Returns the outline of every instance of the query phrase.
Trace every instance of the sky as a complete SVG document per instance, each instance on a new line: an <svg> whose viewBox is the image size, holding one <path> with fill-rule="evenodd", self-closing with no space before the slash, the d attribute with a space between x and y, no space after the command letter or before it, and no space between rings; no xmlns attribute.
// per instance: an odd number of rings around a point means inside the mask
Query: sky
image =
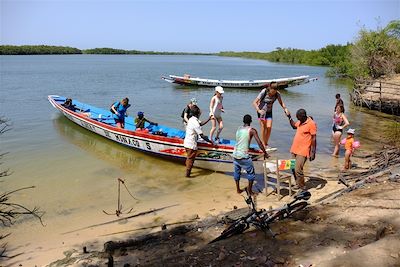
<svg viewBox="0 0 400 267"><path fill-rule="evenodd" d="M280 48L318 49L330 44L344 44L355 41L358 32L362 27L375 30L379 27L385 27L390 20L400 19L400 0L338 0L334 1L324 0L305 1L285 0L278 1L258 0L156 0L123 0L85 0L56 0L50 1L28 0L0 0L0 45L53 45L68 46L84 49L100 47L107 47L130 50L184 52L254 51L265 52Z"/></svg>

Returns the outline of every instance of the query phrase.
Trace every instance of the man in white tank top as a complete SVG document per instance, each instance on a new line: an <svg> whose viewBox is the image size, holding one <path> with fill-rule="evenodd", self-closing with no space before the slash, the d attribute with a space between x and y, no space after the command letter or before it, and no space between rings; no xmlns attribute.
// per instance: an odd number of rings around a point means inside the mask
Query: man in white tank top
<svg viewBox="0 0 400 267"><path fill-rule="evenodd" d="M249 148L252 138L254 137L261 150L264 152L264 159L269 157L262 142L261 141L256 130L250 126L252 120L251 116L247 114L243 117L243 121L244 125L238 128L236 135L236 143L233 154L234 162L234 178L236 186L237 193L241 193L245 190L240 188L239 184L241 173L242 168L246 170L247 174L248 183L247 190L250 194L253 194L252 187L255 177L254 165L253 164L252 159L248 153Z"/></svg>

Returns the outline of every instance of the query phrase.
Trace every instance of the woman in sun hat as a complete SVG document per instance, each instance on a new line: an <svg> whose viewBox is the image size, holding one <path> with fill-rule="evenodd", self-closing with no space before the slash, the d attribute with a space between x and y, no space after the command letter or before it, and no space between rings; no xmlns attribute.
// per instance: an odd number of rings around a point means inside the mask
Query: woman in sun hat
<svg viewBox="0 0 400 267"><path fill-rule="evenodd" d="M223 128L222 112L224 112L223 104L222 103L223 99L223 95L222 95L224 92L223 87L219 86L215 86L215 93L210 102L210 114L212 122L212 128L211 128L209 137L212 142L213 140L213 135L217 127L216 127L218 122L218 128L215 139L215 143L219 144L219 136Z"/></svg>

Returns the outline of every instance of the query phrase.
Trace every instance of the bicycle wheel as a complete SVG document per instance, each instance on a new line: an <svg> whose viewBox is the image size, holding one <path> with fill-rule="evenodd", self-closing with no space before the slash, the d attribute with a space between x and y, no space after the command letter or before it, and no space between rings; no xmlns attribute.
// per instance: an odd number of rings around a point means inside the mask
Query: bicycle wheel
<svg viewBox="0 0 400 267"><path fill-rule="evenodd" d="M226 229L215 239L208 243L213 243L220 240L225 239L234 235L240 234L244 232L245 230L249 228L249 224L247 223L242 219L239 220L232 224Z"/></svg>
<svg viewBox="0 0 400 267"><path fill-rule="evenodd" d="M290 207L289 212L287 215L288 216L292 215L292 214L297 212L305 208L308 204L307 202L303 201L304 202L300 202L295 204Z"/></svg>
<svg viewBox="0 0 400 267"><path fill-rule="evenodd" d="M282 209L277 211L271 215L266 218L265 221L268 224L278 220L282 220L295 213L305 208L308 204L307 202L303 201L290 206L289 208Z"/></svg>
<svg viewBox="0 0 400 267"><path fill-rule="evenodd" d="M285 211L281 210L279 210L275 212L270 215L267 215L267 216L264 220L267 225L275 221L280 220Z"/></svg>

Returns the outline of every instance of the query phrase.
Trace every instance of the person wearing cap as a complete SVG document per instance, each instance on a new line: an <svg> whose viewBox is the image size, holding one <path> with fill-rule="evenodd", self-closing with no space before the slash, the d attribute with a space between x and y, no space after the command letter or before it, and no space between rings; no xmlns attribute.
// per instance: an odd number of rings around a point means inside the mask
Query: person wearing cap
<svg viewBox="0 0 400 267"><path fill-rule="evenodd" d="M345 161L344 168L345 170L350 169L351 165L351 158L353 151L354 150L353 145L355 141L354 139L355 129L350 129L347 131L347 135L344 146L345 146Z"/></svg>
<svg viewBox="0 0 400 267"><path fill-rule="evenodd" d="M303 168L307 160L312 161L315 159L316 149L316 140L317 128L316 124L311 117L308 117L306 111L303 109L299 109L296 114L298 121L294 122L289 111L287 111L287 115L289 119L289 122L293 129L296 129L296 131L290 151L292 154L292 158L296 159L296 163L295 168L293 173L296 181L296 186L294 187L301 191L306 190L305 183Z"/></svg>
<svg viewBox="0 0 400 267"><path fill-rule="evenodd" d="M140 111L137 113L137 117L136 117L134 122L135 122L136 129L144 129L145 127L145 122L147 122L151 125L156 125L156 126L159 124L150 121L144 117L144 112Z"/></svg>
<svg viewBox="0 0 400 267"><path fill-rule="evenodd" d="M288 112L285 104L282 100L280 92L277 90L279 85L275 82L271 82L267 88L263 88L256 98L253 102L253 105L257 112L257 115L259 119L260 125L261 135L261 139L265 147L268 149L268 144L272 129L272 116L273 104L277 99L287 116Z"/></svg>
<svg viewBox="0 0 400 267"><path fill-rule="evenodd" d="M191 108L196 105L197 105L197 99L195 98L191 98L189 103L187 105L182 112L181 116L183 120L184 125L186 126L189 120L193 115L191 111Z"/></svg>
<svg viewBox="0 0 400 267"><path fill-rule="evenodd" d="M118 128L124 128L125 126L125 118L127 109L131 106L129 103L129 99L126 97L120 101L112 104L110 110L113 114L113 117Z"/></svg>
<svg viewBox="0 0 400 267"><path fill-rule="evenodd" d="M198 106L194 105L191 109L193 116L189 119L187 124L185 136L183 144L185 148L186 152L186 177L190 178L191 171L194 164L197 153L197 147L198 149L197 142L200 137L207 142L212 143L202 132L201 125L206 123L211 119L209 118L205 123L201 123L199 119L201 114L201 112Z"/></svg>
<svg viewBox="0 0 400 267"><path fill-rule="evenodd" d="M209 106L212 125L209 136L211 141L212 139L213 141L213 135L216 130L217 126L217 122L218 124L218 129L215 138L215 143L219 144L219 136L223 128L222 112L224 112L223 103L222 105L223 98L222 94L224 93L223 87L219 86L215 86L215 93L210 102L210 108Z"/></svg>

